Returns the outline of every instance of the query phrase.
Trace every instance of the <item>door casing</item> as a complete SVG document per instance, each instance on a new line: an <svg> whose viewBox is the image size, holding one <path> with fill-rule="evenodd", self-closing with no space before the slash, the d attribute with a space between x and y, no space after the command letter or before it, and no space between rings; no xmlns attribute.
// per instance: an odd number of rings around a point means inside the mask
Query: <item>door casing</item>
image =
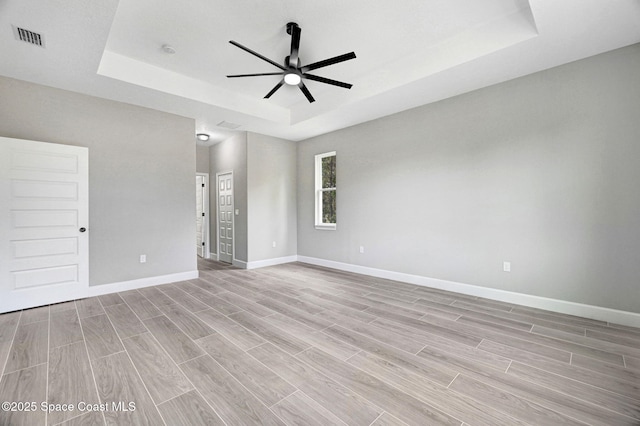
<svg viewBox="0 0 640 426"><path fill-rule="evenodd" d="M202 202L203 206L202 213L205 213L202 217L202 227L201 231L202 235L202 242L201 247L202 253L201 257L208 259L210 258L210 239L209 224L210 220L209 205L209 173L196 173L196 178L201 177L204 186L198 186L198 179L196 179L196 191L200 190L202 194Z"/></svg>

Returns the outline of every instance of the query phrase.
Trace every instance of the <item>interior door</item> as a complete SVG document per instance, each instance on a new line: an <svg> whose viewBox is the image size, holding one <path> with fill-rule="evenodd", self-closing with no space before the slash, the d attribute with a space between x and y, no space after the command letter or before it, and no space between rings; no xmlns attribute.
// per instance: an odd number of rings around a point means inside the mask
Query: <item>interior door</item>
<svg viewBox="0 0 640 426"><path fill-rule="evenodd" d="M0 137L0 313L84 297L88 291L88 148Z"/></svg>
<svg viewBox="0 0 640 426"><path fill-rule="evenodd" d="M204 229L205 225L204 214L204 177L201 175L197 175L196 178L196 247L198 256L204 257Z"/></svg>
<svg viewBox="0 0 640 426"><path fill-rule="evenodd" d="M233 257L233 222L234 218L233 199L233 178L232 173L218 175L217 183L218 193L218 242L219 260L228 263L232 263Z"/></svg>

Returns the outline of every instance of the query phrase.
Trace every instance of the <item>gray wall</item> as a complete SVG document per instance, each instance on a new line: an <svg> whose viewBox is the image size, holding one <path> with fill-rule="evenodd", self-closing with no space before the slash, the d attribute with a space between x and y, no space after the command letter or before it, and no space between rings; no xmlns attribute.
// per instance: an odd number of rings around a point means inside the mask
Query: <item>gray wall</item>
<svg viewBox="0 0 640 426"><path fill-rule="evenodd" d="M209 147L207 146L196 145L196 173L209 173L210 169L210 158Z"/></svg>
<svg viewBox="0 0 640 426"><path fill-rule="evenodd" d="M196 256L194 243L195 227L194 177L195 173L194 124L193 120L157 111L24 82L17 80L0 77L0 136L89 147L90 286L196 270ZM147 263L139 264L139 254L147 254Z"/></svg>
<svg viewBox="0 0 640 426"><path fill-rule="evenodd" d="M248 165L247 169L248 175L248 247L249 261L253 261L297 255L296 156L296 143L277 138L254 133L248 133L247 155ZM276 241L276 248L272 246Z"/></svg>
<svg viewBox="0 0 640 426"><path fill-rule="evenodd" d="M232 171L234 179L234 208L239 210L239 215L234 215L234 231L235 259L246 262L248 249L247 227L247 132L240 132L230 138L214 145L209 148L210 158L210 202L211 220L210 224L211 236L211 246L214 254L218 252L217 243L216 175Z"/></svg>
<svg viewBox="0 0 640 426"><path fill-rule="evenodd" d="M636 312L640 312L640 192L637 188L640 176L640 44L584 60L304 141L298 145L298 254L405 273ZM313 155L336 149L338 166L337 231L315 231L313 224ZM512 262L512 273L502 272L502 261ZM360 245L365 246L365 254L357 252Z"/></svg>

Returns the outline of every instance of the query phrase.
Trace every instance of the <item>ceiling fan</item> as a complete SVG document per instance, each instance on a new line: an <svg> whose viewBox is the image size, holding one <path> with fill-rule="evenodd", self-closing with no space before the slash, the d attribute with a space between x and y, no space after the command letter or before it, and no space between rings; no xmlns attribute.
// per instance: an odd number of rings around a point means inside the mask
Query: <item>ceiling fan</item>
<svg viewBox="0 0 640 426"><path fill-rule="evenodd" d="M313 63L308 65L302 66L299 55L299 49L301 33L301 28L295 22L289 22L286 26L286 30L287 34L291 35L291 46L290 55L285 57L284 66L232 40L228 41L233 45L275 66L282 70L279 72L232 75L227 75L228 78L280 75L283 76L281 80L264 98L269 98L281 87L285 84L294 86L297 85L310 103L315 101L302 79L307 79L319 82L349 89L353 86L350 84L307 73L310 71L356 58L355 52L351 52Z"/></svg>

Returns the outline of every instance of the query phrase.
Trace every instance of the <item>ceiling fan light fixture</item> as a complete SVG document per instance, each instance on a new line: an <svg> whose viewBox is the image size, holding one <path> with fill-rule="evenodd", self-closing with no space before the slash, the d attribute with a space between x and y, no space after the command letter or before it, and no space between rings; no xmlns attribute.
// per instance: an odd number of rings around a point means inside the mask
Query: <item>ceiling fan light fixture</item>
<svg viewBox="0 0 640 426"><path fill-rule="evenodd" d="M284 75L284 80L286 84L291 85L297 85L301 82L301 78L299 74L293 73L288 73Z"/></svg>
<svg viewBox="0 0 640 426"><path fill-rule="evenodd" d="M201 141L208 141L210 137L208 134L204 133L200 133L196 134L197 139Z"/></svg>

